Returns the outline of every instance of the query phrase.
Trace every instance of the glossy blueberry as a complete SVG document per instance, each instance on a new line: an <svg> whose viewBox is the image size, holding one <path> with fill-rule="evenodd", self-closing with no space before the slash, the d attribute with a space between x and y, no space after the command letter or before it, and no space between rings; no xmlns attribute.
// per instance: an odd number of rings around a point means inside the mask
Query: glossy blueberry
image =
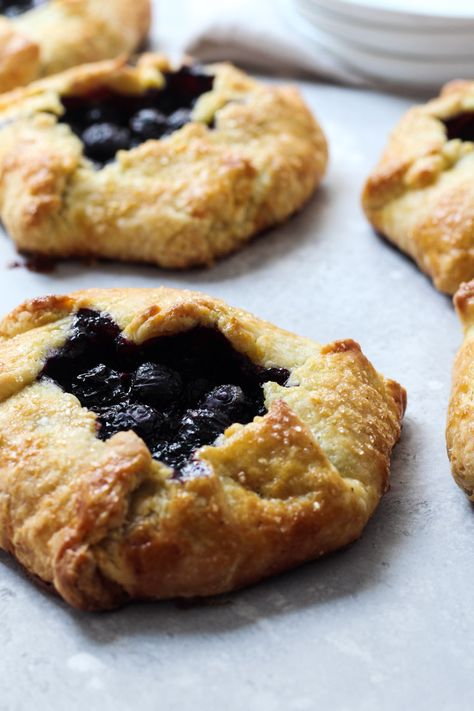
<svg viewBox="0 0 474 711"><path fill-rule="evenodd" d="M178 433L178 439L184 443L191 445L194 449L206 443L212 443L217 437L221 433L232 423L232 418L230 414L224 411L217 411L202 407L188 410L183 416Z"/></svg>
<svg viewBox="0 0 474 711"><path fill-rule="evenodd" d="M152 451L152 456L156 459L165 463L169 466L179 469L187 462L192 450L192 445L187 445L181 440L177 440L172 442L162 441L158 442Z"/></svg>
<svg viewBox="0 0 474 711"><path fill-rule="evenodd" d="M108 316L94 311L82 310L77 315L74 320L72 329L68 340L73 343L78 342L82 344L86 341L90 343L96 343L98 339L102 338L106 339L115 337L118 333L118 329Z"/></svg>
<svg viewBox="0 0 474 711"><path fill-rule="evenodd" d="M166 133L170 133L178 130L191 121L191 110L187 109L180 108L173 112L167 119Z"/></svg>
<svg viewBox="0 0 474 711"><path fill-rule="evenodd" d="M155 108L144 108L133 115L130 121L130 128L134 134L142 140L157 139L162 136L167 127L167 119L164 113Z"/></svg>
<svg viewBox="0 0 474 711"><path fill-rule="evenodd" d="M72 330L69 338L74 338L76 334L81 334L94 342L99 338L114 339L120 334L120 330L107 314L87 309L81 309L77 314L74 320Z"/></svg>
<svg viewBox="0 0 474 711"><path fill-rule="evenodd" d="M155 409L147 405L127 402L122 402L105 409L101 411L98 418L101 425L98 436L102 439L106 439L121 431L133 430L139 436L145 440L151 440L159 436L161 428L163 424L163 416Z"/></svg>
<svg viewBox="0 0 474 711"><path fill-rule="evenodd" d="M165 407L178 399L182 390L182 381L180 375L175 371L165 366L156 364L151 362L147 362L140 365L132 377L131 384L131 394L133 398L153 405L156 407Z"/></svg>
<svg viewBox="0 0 474 711"><path fill-rule="evenodd" d="M240 386L226 384L228 385L221 385L213 389L203 400L203 407L217 413L226 413L226 417L232 419L232 421L239 422L246 418L251 409L251 402Z"/></svg>
<svg viewBox="0 0 474 711"><path fill-rule="evenodd" d="M84 309L79 311L74 320L72 326L69 336L58 357L69 360L81 358L91 346L98 346L101 340L109 341L116 337L119 332L118 327L111 321L109 317L94 311Z"/></svg>
<svg viewBox="0 0 474 711"><path fill-rule="evenodd" d="M78 374L71 384L72 391L83 405L93 407L100 407L114 402L121 398L125 397L125 392L122 386L122 380L120 374L115 370L103 364L99 364L83 373Z"/></svg>
<svg viewBox="0 0 474 711"><path fill-rule="evenodd" d="M114 158L118 150L124 149L128 149L130 142L130 133L128 129L111 123L100 123L93 124L84 130L82 134L82 140L84 144L86 154L93 160L104 162Z"/></svg>
<svg viewBox="0 0 474 711"><path fill-rule="evenodd" d="M154 457L174 468L179 476L203 475L200 468L191 466L189 462L200 462L192 456L199 447L211 443L234 422L247 423L258 414L265 414L262 384L270 380L284 384L290 375L282 368L266 369L253 363L245 356L235 351L229 341L218 331L211 328L198 327L172 336L162 336L138 345L125 339L118 326L105 314L83 309L74 317L65 345L49 354L40 377L51 379L66 391L75 393L82 405L96 413L99 437L104 440L121 431L132 430L143 439Z"/></svg>
<svg viewBox="0 0 474 711"><path fill-rule="evenodd" d="M103 165L113 160L118 150L128 150L137 146L145 140L158 139L175 131L191 120L191 111L200 95L212 89L214 76L206 74L197 66L185 66L174 72L165 72L165 85L159 89L151 89L140 94L124 95L103 89L87 96L74 96L62 97L64 113L59 120L69 125L74 133L84 142L84 154L98 165Z"/></svg>

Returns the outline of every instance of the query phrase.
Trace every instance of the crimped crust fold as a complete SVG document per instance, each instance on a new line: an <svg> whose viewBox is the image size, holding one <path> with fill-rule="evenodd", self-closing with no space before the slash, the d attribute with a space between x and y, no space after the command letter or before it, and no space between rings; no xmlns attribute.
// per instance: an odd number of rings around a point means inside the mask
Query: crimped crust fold
<svg viewBox="0 0 474 711"><path fill-rule="evenodd" d="M24 85L40 77L53 74L83 63L112 58L120 54L133 52L145 38L149 30L151 18L150 0L108 0L101 2L94 0L50 0L42 6L11 19L0 16L0 92L5 92Z"/></svg>
<svg viewBox="0 0 474 711"><path fill-rule="evenodd" d="M412 108L401 120L392 133L380 160L366 182L362 197L363 208L369 220L376 230L408 254L431 279L440 291L453 294L462 282L474 278L474 142L448 137L444 122L460 114L474 111L474 82L456 81L445 86L439 96L426 104Z"/></svg>
<svg viewBox="0 0 474 711"><path fill-rule="evenodd" d="M454 298L455 307L463 327L464 337L455 359L453 367L451 396L448 411L446 435L448 453L454 478L470 499L474 501L474 281L461 285Z"/></svg>

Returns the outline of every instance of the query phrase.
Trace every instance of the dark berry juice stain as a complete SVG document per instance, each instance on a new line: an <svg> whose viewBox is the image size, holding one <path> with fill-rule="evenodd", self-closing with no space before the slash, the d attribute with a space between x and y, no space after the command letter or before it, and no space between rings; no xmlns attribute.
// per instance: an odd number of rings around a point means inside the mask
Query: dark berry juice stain
<svg viewBox="0 0 474 711"><path fill-rule="evenodd" d="M191 120L192 109L199 97L213 88L213 76L205 73L197 66L183 66L177 72L164 72L165 86L161 89L151 89L139 95L124 95L105 90L101 92L80 97L62 97L65 112L59 120L69 124L72 130L83 142L85 155L99 165L104 165L114 159L118 150L129 150L150 139L159 139L179 129Z"/></svg>
<svg viewBox="0 0 474 711"><path fill-rule="evenodd" d="M105 440L120 431L132 430L144 440L154 457L174 468L179 474L188 464L194 451L205 444L210 444L233 423L247 423L266 412L263 396L262 384L271 380L285 386L290 373L284 368L263 368L235 350L227 339L216 329L200 327L171 336L162 336L137 345L124 339L118 327L109 317L90 310L80 310L76 316L67 340L64 346L50 354L39 377L54 380L66 391L74 394L83 406L98 414L98 437ZM200 475L198 462L192 474Z"/></svg>
<svg viewBox="0 0 474 711"><path fill-rule="evenodd" d="M449 119L444 120L443 122L445 126L448 140L456 139L460 139L463 141L474 141L474 112L463 112Z"/></svg>
<svg viewBox="0 0 474 711"><path fill-rule="evenodd" d="M57 259L46 255L32 254L26 255L25 253L23 261L16 260L8 264L8 268L12 269L17 268L24 268L31 272L45 274L53 273L55 271L57 264Z"/></svg>
<svg viewBox="0 0 474 711"><path fill-rule="evenodd" d="M43 4L47 1L45 0L0 0L0 14L9 17L13 17L18 16Z"/></svg>

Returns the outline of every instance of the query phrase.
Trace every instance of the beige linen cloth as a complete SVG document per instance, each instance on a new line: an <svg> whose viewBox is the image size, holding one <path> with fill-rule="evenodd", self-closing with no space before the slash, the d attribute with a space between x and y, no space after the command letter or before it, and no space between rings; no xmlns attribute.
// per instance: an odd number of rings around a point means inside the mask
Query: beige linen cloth
<svg viewBox="0 0 474 711"><path fill-rule="evenodd" d="M349 84L361 85L366 84L365 80L299 31L297 11L292 7L291 0L222 0L177 0L174 7L162 8L169 20L166 33L162 31L164 42L157 38L160 45L167 51L172 47L177 54L186 53L202 61L228 60L243 66L283 76L304 76ZM157 13L157 29L160 34L160 2Z"/></svg>

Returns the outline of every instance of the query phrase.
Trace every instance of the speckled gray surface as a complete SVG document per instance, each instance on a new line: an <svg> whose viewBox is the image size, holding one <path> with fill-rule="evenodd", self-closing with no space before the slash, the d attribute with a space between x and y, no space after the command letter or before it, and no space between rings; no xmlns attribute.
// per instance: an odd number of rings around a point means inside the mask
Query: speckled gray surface
<svg viewBox="0 0 474 711"><path fill-rule="evenodd" d="M386 134L408 102L401 98L306 83L301 89L323 123L331 144L331 167L323 187L308 208L285 226L270 233L210 271L181 274L111 265L89 268L69 263L50 276L6 268L15 253L6 238L0 236L0 294L3 314L25 297L91 286L148 286L164 284L202 289L248 309L284 327L323 342L342 337L356 338L379 370L405 384L410 398L402 439L393 457L392 486L360 541L343 552L229 597L217 605L182 609L173 603L131 606L115 613L96 615L75 612L28 581L4 554L0 554L0 711L35 709L82 711L158 710L299 711L317 708L353 711L405 708L471 710L474 638L470 616L474 571L474 511L451 479L444 444L444 424L452 360L461 334L449 300L436 292L410 262L371 233L359 210L359 187L385 141Z"/></svg>

